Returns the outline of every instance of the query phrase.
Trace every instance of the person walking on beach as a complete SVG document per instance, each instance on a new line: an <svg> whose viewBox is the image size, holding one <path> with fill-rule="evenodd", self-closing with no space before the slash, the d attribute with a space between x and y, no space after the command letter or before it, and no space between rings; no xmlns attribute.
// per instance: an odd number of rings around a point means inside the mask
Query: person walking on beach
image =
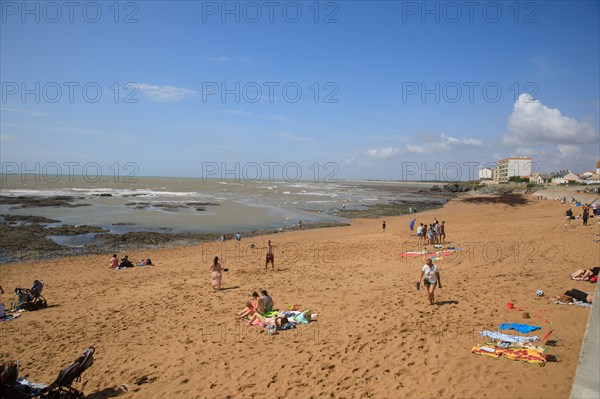
<svg viewBox="0 0 600 399"><path fill-rule="evenodd" d="M589 216L589 208L586 203L586 205L584 205L582 217L583 221L583 226L587 226L587 224Z"/></svg>
<svg viewBox="0 0 600 399"><path fill-rule="evenodd" d="M442 288L441 280L440 276L439 269L434 263L433 265L431 258L428 258L425 265L422 268L422 269L419 281L426 287L429 301L430 305L434 305L434 292L437 285L439 285L440 289Z"/></svg>
<svg viewBox="0 0 600 399"><path fill-rule="evenodd" d="M238 242L239 241L242 239L242 236L240 232L237 232L236 236L235 234L235 238Z"/></svg>
<svg viewBox="0 0 600 399"><path fill-rule="evenodd" d="M414 230L414 226L416 219L411 219L409 223L410 233L411 231L410 236L413 236Z"/></svg>
<svg viewBox="0 0 600 399"><path fill-rule="evenodd" d="M221 289L222 279L222 270L220 262L219 264L219 260L218 256L215 256L213 263L210 268L211 270L211 283L214 290L219 290Z"/></svg>
<svg viewBox="0 0 600 399"><path fill-rule="evenodd" d="M446 234L445 233L445 221L442 221L441 225L440 226L440 241L443 243L445 243Z"/></svg>
<svg viewBox="0 0 600 399"><path fill-rule="evenodd" d="M565 213L565 227L569 227L571 222L571 219L573 215L572 209L570 207Z"/></svg>
<svg viewBox="0 0 600 399"><path fill-rule="evenodd" d="M265 247L267 250L265 267L265 271L269 270L268 269L268 264L271 263L273 272L274 270L274 255L273 248L276 246L272 245L271 240L268 240L268 242L267 247Z"/></svg>
<svg viewBox="0 0 600 399"><path fill-rule="evenodd" d="M385 219L382 224L383 232L385 232L386 226L386 224Z"/></svg>

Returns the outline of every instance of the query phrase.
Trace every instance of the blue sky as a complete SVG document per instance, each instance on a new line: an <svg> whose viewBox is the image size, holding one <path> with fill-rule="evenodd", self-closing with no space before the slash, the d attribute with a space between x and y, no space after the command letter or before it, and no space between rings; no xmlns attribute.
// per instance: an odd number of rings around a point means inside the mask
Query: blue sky
<svg viewBox="0 0 600 399"><path fill-rule="evenodd" d="M315 162L323 177L326 162L336 163L336 178L419 179L425 172L406 172L423 169L442 179L449 163L461 165L463 178L468 178L473 164L484 165L505 157L524 155L533 157L537 168L545 172L568 168L581 172L591 169L600 157L599 128L600 2L478 2L472 10L462 2L341 1L333 2L220 2L180 1L110 2L77 2L72 11L60 3L2 1L0 76L2 82L0 154L5 172L57 163L99 164L108 175L110 165L134 162L139 168L136 174L150 176L204 176L208 163L231 170L252 163L278 162L274 176L282 175L285 165L294 162L302 167L303 178L313 179Z"/></svg>

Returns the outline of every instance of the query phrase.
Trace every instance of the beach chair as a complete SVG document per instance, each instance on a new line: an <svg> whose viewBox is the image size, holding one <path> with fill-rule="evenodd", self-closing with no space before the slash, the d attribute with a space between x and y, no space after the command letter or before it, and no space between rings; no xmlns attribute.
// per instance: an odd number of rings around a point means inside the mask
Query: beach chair
<svg viewBox="0 0 600 399"><path fill-rule="evenodd" d="M55 381L48 386L41 384L34 384L23 379L18 379L19 363L15 362L4 365L4 369L1 374L2 380L0 386L0 397L3 399L22 399L33 398L56 399L69 399L84 398L84 393L71 387L74 381L79 381L83 372L93 364L93 355L95 351L93 346L84 351L73 363L61 371Z"/></svg>
<svg viewBox="0 0 600 399"><path fill-rule="evenodd" d="M93 355L96 349L92 346L87 349L70 365L61 371L55 381L46 388L42 390L40 397L51 399L72 399L85 397L83 393L71 387L73 381L81 381L81 374L93 364Z"/></svg>
<svg viewBox="0 0 600 399"><path fill-rule="evenodd" d="M35 280L33 284L31 289L23 288L16 288L15 292L19 301L19 307L26 310L35 310L47 307L47 301L41 294L44 286L43 282L39 280Z"/></svg>

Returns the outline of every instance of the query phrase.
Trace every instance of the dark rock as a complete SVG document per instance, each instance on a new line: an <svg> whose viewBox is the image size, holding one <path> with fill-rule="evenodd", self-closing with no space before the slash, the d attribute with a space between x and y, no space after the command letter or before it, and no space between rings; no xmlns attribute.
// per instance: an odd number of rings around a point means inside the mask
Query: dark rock
<svg viewBox="0 0 600 399"><path fill-rule="evenodd" d="M15 197L7 196L0 196L0 204L15 204L20 206L10 208L13 209L29 208L48 207L71 207L88 206L91 204L72 204L73 201L83 199L83 197L65 196L39 197L34 196L30 197L22 196Z"/></svg>
<svg viewBox="0 0 600 399"><path fill-rule="evenodd" d="M61 221L57 220L54 220L39 216L23 215L13 215L3 214L1 215L5 221L10 222L17 222L40 223L57 223Z"/></svg>
<svg viewBox="0 0 600 399"><path fill-rule="evenodd" d="M216 206L220 206L220 203L210 202L188 202L184 204L190 207L194 207L199 206L197 207Z"/></svg>
<svg viewBox="0 0 600 399"><path fill-rule="evenodd" d="M51 235L56 236L56 235L71 236L84 234L95 233L104 233L108 231L98 226L85 226L87 225L77 226L65 225L57 227L47 228L47 235Z"/></svg>

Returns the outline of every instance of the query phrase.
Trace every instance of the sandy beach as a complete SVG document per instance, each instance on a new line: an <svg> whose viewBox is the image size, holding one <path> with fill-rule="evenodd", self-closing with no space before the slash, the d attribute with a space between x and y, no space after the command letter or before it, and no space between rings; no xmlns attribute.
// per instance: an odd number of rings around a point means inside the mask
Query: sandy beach
<svg viewBox="0 0 600 399"><path fill-rule="evenodd" d="M403 252L417 250L416 237L409 237L409 216L388 217L386 233L381 231L382 219L355 219L351 226L291 232L191 247L172 248L128 254L131 260L151 258L157 266L117 270L107 268L110 254L0 266L0 283L6 291L1 300L8 305L15 287L29 287L34 279L45 281L44 294L49 307L0 324L0 356L21 360L21 375L31 381L49 383L89 345L96 346L95 362L75 386L91 398L291 397L458 398L565 398L569 396L590 308L552 304L550 298L572 288L592 292L596 285L570 280L567 275L577 269L598 266L599 244L592 241L599 230L596 217L585 227L576 219L570 228L563 227L566 205L529 195L524 205L470 203L459 197L437 210L416 214L417 223L446 220L447 243L464 249L437 262L444 288L435 290L438 304L430 307L424 290L414 287L425 259L400 257ZM494 330L503 322L541 325L540 338L551 330L559 345L550 349L560 362L549 362L544 366L471 354L471 348L486 341L477 333L485 329ZM318 314L317 321L271 337L233 318L253 291L265 288L272 295L279 310L295 304ZM214 293L210 285L210 263L217 254L229 271L223 274L223 290ZM270 238L275 245L275 271L264 272L264 253L250 248L252 243L263 247ZM507 310L510 301L523 310ZM546 296L536 297L536 290L543 290ZM531 319L523 319L522 312L529 312Z"/></svg>

